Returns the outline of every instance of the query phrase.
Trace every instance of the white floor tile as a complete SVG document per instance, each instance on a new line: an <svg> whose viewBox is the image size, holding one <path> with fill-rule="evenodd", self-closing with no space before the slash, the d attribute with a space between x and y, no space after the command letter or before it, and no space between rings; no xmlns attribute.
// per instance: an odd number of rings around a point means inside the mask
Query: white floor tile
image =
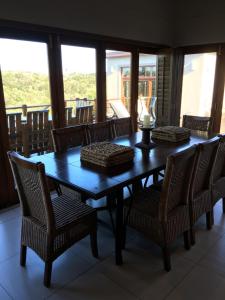
<svg viewBox="0 0 225 300"><path fill-rule="evenodd" d="M225 293L225 279L218 275L214 272L210 272L205 268L198 266L192 270L184 280L166 299L169 300L199 300L199 299L210 300L214 299L219 300L223 300Z"/></svg>
<svg viewBox="0 0 225 300"><path fill-rule="evenodd" d="M85 274L59 291L49 298L52 300L75 300L73 299L80 300L110 300L133 300L137 299L135 296L128 292L102 274L97 272L90 272Z"/></svg>

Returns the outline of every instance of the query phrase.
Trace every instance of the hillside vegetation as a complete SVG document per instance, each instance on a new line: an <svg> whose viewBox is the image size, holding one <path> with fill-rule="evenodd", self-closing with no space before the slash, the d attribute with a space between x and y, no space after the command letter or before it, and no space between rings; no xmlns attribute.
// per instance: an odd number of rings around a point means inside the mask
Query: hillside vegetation
<svg viewBox="0 0 225 300"><path fill-rule="evenodd" d="M2 72L4 91L5 101L7 107L18 106L25 104L27 105L50 104L50 96L49 79L47 75L40 74L36 73L24 72L18 72L8 71L6 72ZM83 98L94 99L96 98L96 91L95 74L84 74L72 73L64 76L64 89L65 99Z"/></svg>

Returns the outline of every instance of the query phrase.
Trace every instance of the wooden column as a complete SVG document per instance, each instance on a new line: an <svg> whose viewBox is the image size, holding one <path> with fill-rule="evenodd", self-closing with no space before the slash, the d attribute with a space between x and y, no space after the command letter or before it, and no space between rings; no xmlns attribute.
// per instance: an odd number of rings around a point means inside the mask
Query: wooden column
<svg viewBox="0 0 225 300"><path fill-rule="evenodd" d="M181 103L182 91L183 77L184 57L183 51L180 49L175 49L173 50L172 59L172 63L171 84L171 91L170 112L170 125L180 126L180 117Z"/></svg>
<svg viewBox="0 0 225 300"><path fill-rule="evenodd" d="M56 128L65 126L65 112L64 97L63 74L62 70L61 49L61 45L59 37L56 35L49 35L48 51L49 67L49 76L50 84L51 100L52 108L53 116L52 114L53 122L53 127Z"/></svg>
<svg viewBox="0 0 225 300"><path fill-rule="evenodd" d="M0 131L0 183L0 209L18 203L18 199L16 191L15 191L13 178L10 167L7 155L7 152L9 149L8 131L6 114L5 107L4 94L1 73L1 69L0 72L0 118L1 122Z"/></svg>
<svg viewBox="0 0 225 300"><path fill-rule="evenodd" d="M97 71L96 78L96 96L97 94L96 103L96 120L97 122L101 122L106 120L106 61L105 48L103 43L99 43L99 44L96 51L96 73Z"/></svg>
<svg viewBox="0 0 225 300"><path fill-rule="evenodd" d="M132 51L131 70L131 97L130 102L131 100L130 107L130 115L131 115L134 128L135 131L137 131L137 121L138 113L137 109L138 105L138 93L139 67L139 54L138 50L134 50L136 51Z"/></svg>
<svg viewBox="0 0 225 300"><path fill-rule="evenodd" d="M219 132L220 130L221 118L222 114L223 100L224 91L225 79L225 46L224 44L219 47L219 48L217 52L217 58L215 72L214 86L213 95L212 107L211 111L212 121L211 128L213 132Z"/></svg>

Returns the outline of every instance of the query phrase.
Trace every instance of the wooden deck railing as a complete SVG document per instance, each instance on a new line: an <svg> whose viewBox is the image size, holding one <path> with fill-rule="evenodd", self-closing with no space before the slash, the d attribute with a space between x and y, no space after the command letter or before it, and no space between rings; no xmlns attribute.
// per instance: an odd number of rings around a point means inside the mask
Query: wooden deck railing
<svg viewBox="0 0 225 300"><path fill-rule="evenodd" d="M6 107L7 114L8 132L10 145L10 149L19 152L25 156L29 157L31 154L36 153L40 154L46 151L52 151L52 145L51 133L52 125L52 119L50 115L50 104L43 104L39 105L25 105L14 107ZM67 126L86 123L92 123L94 119L95 104L95 100L83 99L77 99L71 100L65 100L65 115ZM73 104L74 107L68 106L68 103ZM20 112L15 112L16 110L20 110ZM41 107L43 109L36 110ZM11 114L7 112L12 111Z"/></svg>

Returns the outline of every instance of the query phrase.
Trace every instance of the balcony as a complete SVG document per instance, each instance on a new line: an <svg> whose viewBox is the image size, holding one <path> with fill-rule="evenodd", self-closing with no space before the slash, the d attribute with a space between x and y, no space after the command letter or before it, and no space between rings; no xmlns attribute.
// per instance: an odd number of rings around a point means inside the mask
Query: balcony
<svg viewBox="0 0 225 300"><path fill-rule="evenodd" d="M25 104L21 106L7 107L6 106L8 131L9 139L10 149L18 152L27 157L33 154L41 154L45 152L54 150L51 137L52 121L52 113L50 104L32 105L27 105ZM81 99L78 98L65 101L65 118L67 126L91 123L95 121L95 99L86 99L88 98Z"/></svg>

